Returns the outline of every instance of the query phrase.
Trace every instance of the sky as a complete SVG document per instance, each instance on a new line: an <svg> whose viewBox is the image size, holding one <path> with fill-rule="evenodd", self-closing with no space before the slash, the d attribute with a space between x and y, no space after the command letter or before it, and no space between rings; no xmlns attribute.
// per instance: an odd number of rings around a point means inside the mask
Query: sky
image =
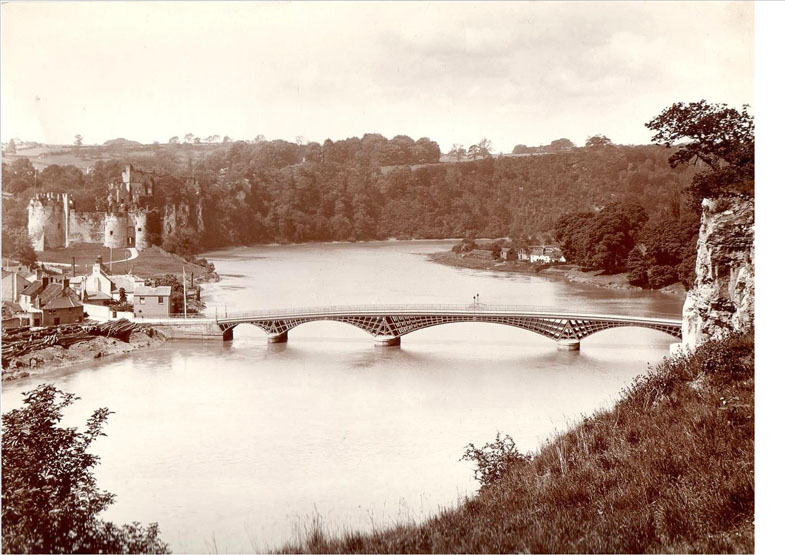
<svg viewBox="0 0 785 555"><path fill-rule="evenodd" d="M435 139L445 152L454 144L470 145L488 137L495 151L510 152L516 144L541 145L563 136L582 146L588 136L602 133L618 144L649 144L652 133L643 125L674 102L705 99L737 106L754 102L754 5L750 2L381 2L236 2L28 2L2 4L1 133L4 143L10 138L70 145L78 132L89 145L120 137L147 143L192 133L199 137L216 135L249 140L261 134L270 139L325 141L377 132L389 137L399 134Z"/></svg>

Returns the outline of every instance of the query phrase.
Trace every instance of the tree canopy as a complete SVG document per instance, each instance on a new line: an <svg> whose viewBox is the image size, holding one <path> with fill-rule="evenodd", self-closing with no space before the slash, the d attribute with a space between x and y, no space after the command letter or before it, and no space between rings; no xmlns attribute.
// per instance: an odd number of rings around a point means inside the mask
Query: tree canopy
<svg viewBox="0 0 785 555"><path fill-rule="evenodd" d="M690 191L696 198L715 197L724 194L738 194L746 196L754 196L754 118L748 111L749 105L744 105L740 111L725 104L710 103L702 100L689 103L675 103L645 125L656 133L651 140L669 148L675 145L679 148L669 159L671 166L702 163L707 170L695 176Z"/></svg>
<svg viewBox="0 0 785 555"><path fill-rule="evenodd" d="M135 522L129 525L119 525L99 519L99 515L113 502L114 495L98 488L92 470L99 463L99 457L88 451L97 438L104 435L103 428L111 412L105 408L96 410L88 420L84 431L59 426L65 408L78 399L75 395L61 391L50 384L43 384L24 394L23 407L2 415L2 539L4 552L64 553L167 553L169 548L159 537L157 523L144 527Z"/></svg>

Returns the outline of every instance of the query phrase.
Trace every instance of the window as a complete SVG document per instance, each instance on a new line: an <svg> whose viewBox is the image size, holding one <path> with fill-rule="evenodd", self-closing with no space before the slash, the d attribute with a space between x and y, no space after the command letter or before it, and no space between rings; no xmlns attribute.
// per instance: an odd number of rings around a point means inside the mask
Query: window
<svg viewBox="0 0 785 555"><path fill-rule="evenodd" d="M113 234L113 230L110 230L109 233L111 237Z"/></svg>
<svg viewBox="0 0 785 555"><path fill-rule="evenodd" d="M141 231L140 232L143 230L141 229L143 228L139 227L138 226L137 231Z"/></svg>
<svg viewBox="0 0 785 555"><path fill-rule="evenodd" d="M140 304L145 304L145 297L140 297Z"/></svg>
<svg viewBox="0 0 785 555"><path fill-rule="evenodd" d="M55 317L54 320L54 325L56 326L60 324L60 320L62 320L58 317Z"/></svg>
<svg viewBox="0 0 785 555"><path fill-rule="evenodd" d="M158 296L158 304L164 304L164 297L162 296Z"/></svg>

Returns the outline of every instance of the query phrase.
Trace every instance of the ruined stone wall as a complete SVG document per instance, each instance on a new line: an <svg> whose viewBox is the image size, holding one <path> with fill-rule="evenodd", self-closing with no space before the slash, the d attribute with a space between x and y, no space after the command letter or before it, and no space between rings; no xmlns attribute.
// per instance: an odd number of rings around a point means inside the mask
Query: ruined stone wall
<svg viewBox="0 0 785 555"><path fill-rule="evenodd" d="M747 329L754 323L754 204L753 200L734 198L703 200L701 224L697 246L696 280L685 301L683 312L683 345L693 348L708 340L719 338L731 332Z"/></svg>
<svg viewBox="0 0 785 555"><path fill-rule="evenodd" d="M105 214L102 212L77 212L71 211L69 215L69 243L103 243L104 239L104 218Z"/></svg>

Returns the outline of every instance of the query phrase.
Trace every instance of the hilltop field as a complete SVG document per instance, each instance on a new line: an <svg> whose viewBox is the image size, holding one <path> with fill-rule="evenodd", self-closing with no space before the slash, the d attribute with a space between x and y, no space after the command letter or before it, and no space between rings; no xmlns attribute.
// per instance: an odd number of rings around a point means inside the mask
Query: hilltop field
<svg viewBox="0 0 785 555"><path fill-rule="evenodd" d="M29 147L17 147L15 155L3 152L3 161L10 164L15 160L23 157L28 158L36 169L41 170L53 165L64 166L72 165L83 171L87 170L98 162L116 160L126 161L130 160L135 163L154 160L157 154L164 150L174 155L178 162L186 163L189 158L201 158L220 148L221 144L185 145L177 145L176 149L166 149L164 145L144 145L132 141L128 141L134 144L121 144L97 146L82 146L77 149L72 145L37 145Z"/></svg>

